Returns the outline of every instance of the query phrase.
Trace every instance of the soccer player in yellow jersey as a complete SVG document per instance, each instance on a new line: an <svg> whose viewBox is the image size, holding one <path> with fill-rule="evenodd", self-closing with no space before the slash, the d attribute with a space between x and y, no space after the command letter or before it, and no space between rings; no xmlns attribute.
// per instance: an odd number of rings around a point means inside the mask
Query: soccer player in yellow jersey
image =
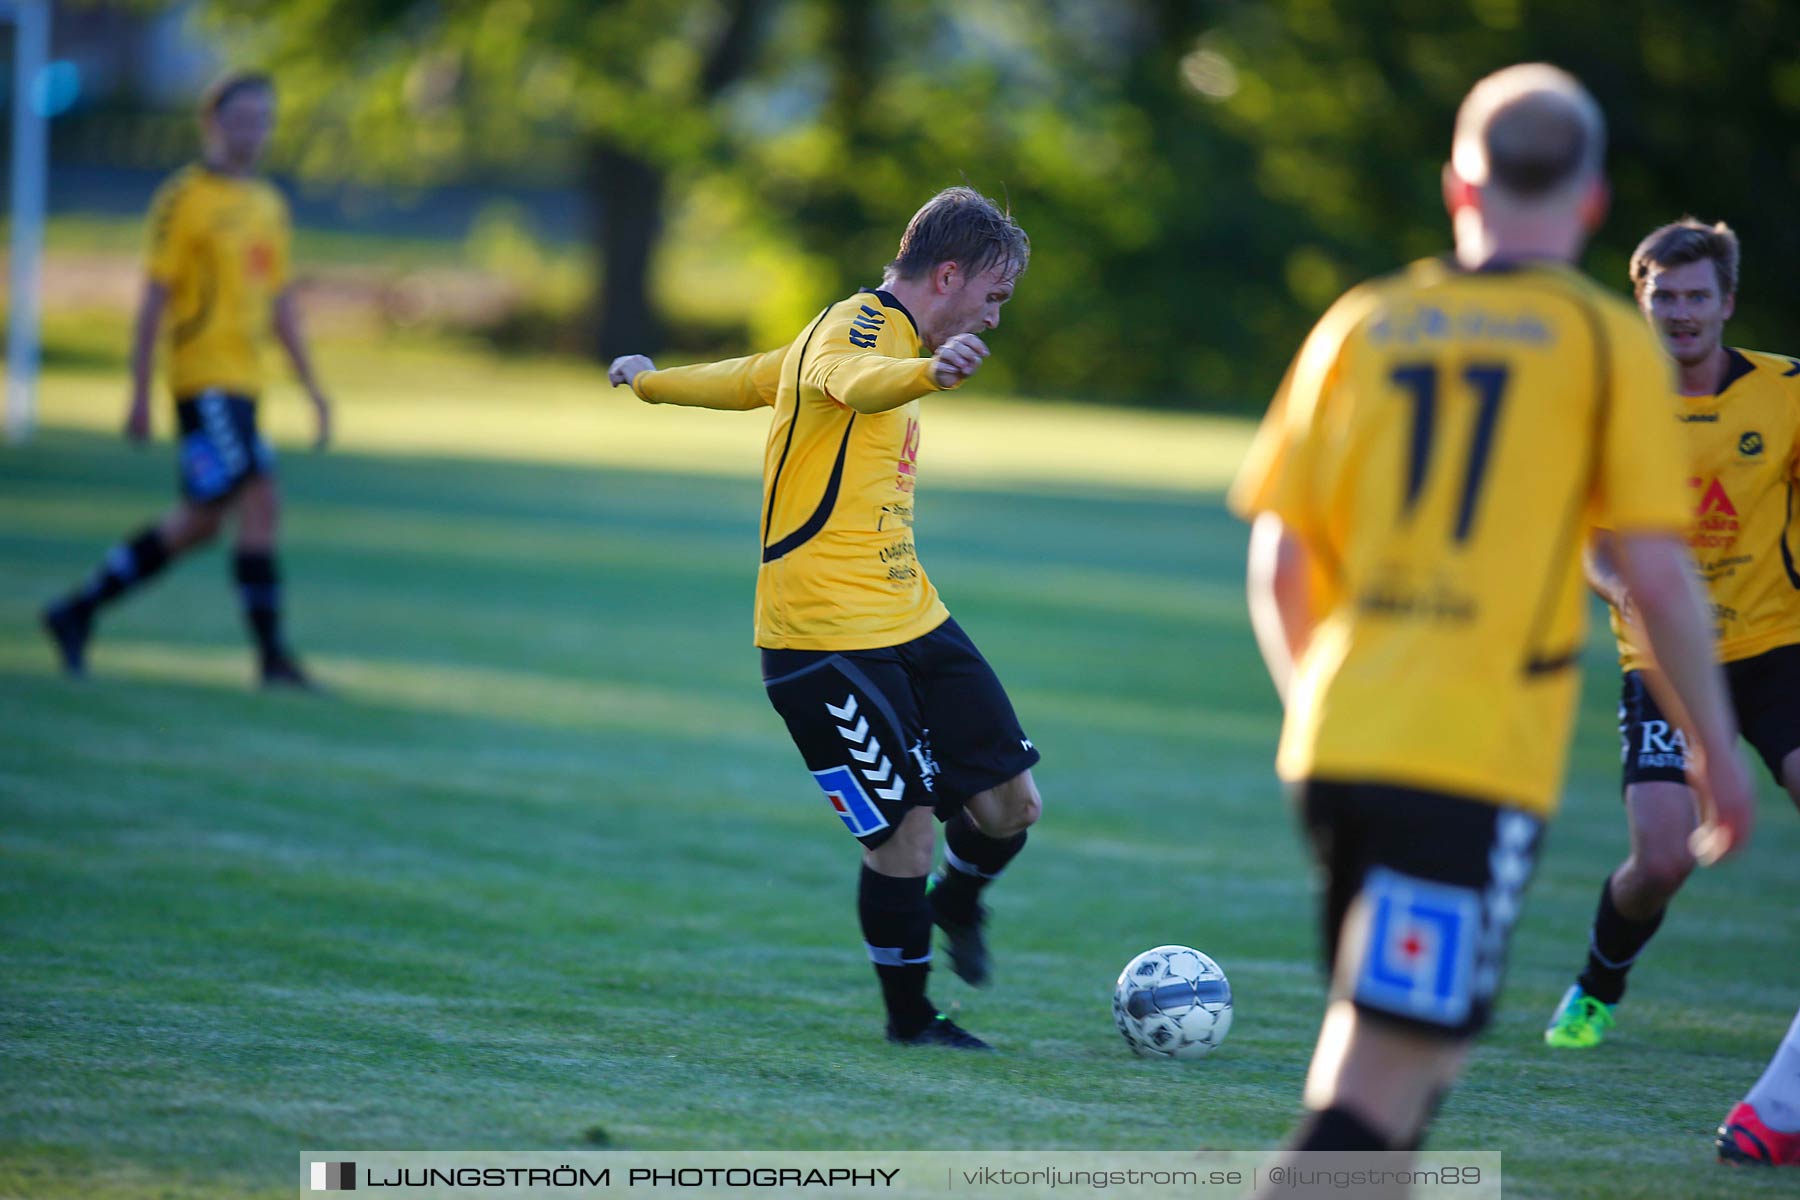
<svg viewBox="0 0 1800 1200"><path fill-rule="evenodd" d="M148 275L134 330L128 437L141 443L150 431L151 363L158 340L165 340L169 383L176 402L181 500L171 512L110 550L89 580L45 610L44 621L68 673L81 675L97 611L157 575L173 560L214 537L228 512L239 518L234 571L247 625L258 650L262 682L270 686L311 686L281 634L281 589L276 557L279 505L272 451L257 430L256 405L263 383L260 346L271 326L317 410L319 447L328 441L330 406L311 369L289 276L289 222L285 203L274 187L254 174L273 128L275 95L268 76L235 71L212 85L201 102L204 160L179 172L161 187L151 209Z"/></svg>
<svg viewBox="0 0 1800 1200"><path fill-rule="evenodd" d="M1800 529L1796 529L1795 490L1800 478L1800 360L1728 347L1721 340L1734 305L1739 263L1738 239L1724 223L1709 226L1690 218L1658 228L1639 243L1629 271L1640 308L1677 369L1678 387L1670 420L1689 450L1689 543L1710 595L1718 652L1745 738L1758 752L1774 779L1800 803ZM1614 1008L1626 992L1627 973L1662 921L1666 907L1696 864L1686 841L1699 818L1688 782L1687 741L1643 686L1648 660L1636 637L1635 597L1617 570L1611 537L1595 538L1589 558L1589 581L1611 606L1624 676L1620 712L1624 800L1630 836L1629 855L1602 885L1585 968L1556 1009L1544 1038L1553 1047L1597 1046L1615 1024Z"/></svg>
<svg viewBox="0 0 1800 1200"><path fill-rule="evenodd" d="M1469 1043L1489 1018L1519 906L1560 788L1576 701L1585 612L1579 561L1586 527L1599 521L1619 531L1620 558L1658 662L1706 755L1700 766L1720 850L1747 831L1750 786L1681 531L1687 519L1686 470L1672 423L1644 419L1644 397L1665 392L1664 368L1637 314L1568 266L1604 212L1603 118L1587 90L1558 68L1530 63L1484 78L1461 104L1443 190L1455 233L1455 254L1351 290L1320 320L1295 359L1230 493L1233 509L1251 519L1250 592L1253 625L1287 711L1276 767L1293 789L1324 880L1324 939L1332 990L1304 1094L1308 1114L1295 1148L1409 1151L1420 1142L1437 1096L1452 1083Z"/></svg>
<svg viewBox="0 0 1800 1200"><path fill-rule="evenodd" d="M640 354L615 359L609 377L649 402L732 410L773 409L765 455L755 626L765 688L827 801L864 848L857 903L862 932L884 999L890 1041L980 1050L988 1046L938 1013L926 995L933 922L947 935L952 970L977 987L990 978L980 893L1020 851L1042 807L1030 769L1040 758L992 669L949 613L919 562L914 539L914 506L921 451L922 399L968 379L989 353L979 334L994 328L1028 261L1029 242L1007 212L969 188L939 192L912 217L882 283L827 306L789 346L719 363L660 370ZM934 816L945 824L945 864L933 880Z"/></svg>

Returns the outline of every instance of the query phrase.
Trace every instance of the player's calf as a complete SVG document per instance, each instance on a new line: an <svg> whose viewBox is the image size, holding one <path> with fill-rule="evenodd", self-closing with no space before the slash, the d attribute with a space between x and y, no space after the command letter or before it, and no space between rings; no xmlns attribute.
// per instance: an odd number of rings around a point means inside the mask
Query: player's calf
<svg viewBox="0 0 1800 1200"><path fill-rule="evenodd" d="M984 932L987 910L978 900L983 890L998 877L1025 846L1028 828L1040 818L1042 803L1028 769L999 786L973 796L962 810L945 822L945 862L933 880L931 895L935 923L945 932L952 971L971 986L982 987L991 981L992 966Z"/></svg>

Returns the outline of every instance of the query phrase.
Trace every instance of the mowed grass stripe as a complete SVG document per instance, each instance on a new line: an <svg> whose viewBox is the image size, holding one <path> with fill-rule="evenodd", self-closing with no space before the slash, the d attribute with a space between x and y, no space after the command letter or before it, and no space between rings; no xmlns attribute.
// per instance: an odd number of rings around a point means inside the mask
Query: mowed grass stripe
<svg viewBox="0 0 1800 1200"><path fill-rule="evenodd" d="M1272 1146L1291 1124L1320 1007L1314 903L1301 842L1269 770L1278 715L1240 609L1243 532L1210 498L1152 492L931 490L922 499L921 554L950 603L1006 679L1044 759L1047 820L993 899L1000 979L978 994L942 974L936 996L1002 1048L990 1061L895 1053L880 1042L878 1005L853 918L855 851L816 793L762 696L748 633L757 501L754 479L452 459L289 456L288 572L296 638L339 692L333 700L256 695L222 556L211 551L105 621L89 684L54 678L34 607L91 565L108 540L167 503L167 451L133 455L104 438L54 431L0 463L0 917L0 1075L29 1082L0 1091L0 1195L285 1194L301 1146L583 1148L594 1128L625 1148ZM1569 797L1527 907L1499 1020L1446 1109L1433 1144L1503 1149L1510 1196L1718 1196L1771 1193L1779 1184L1709 1164L1709 1128L1757 1073L1793 1011L1791 870L1798 824L1771 796L1759 844L1738 864L1697 877L1638 973L1616 1049L1570 1058L1545 1052L1537 1029L1579 959L1598 883L1621 851L1609 656L1596 633ZM1219 1056L1191 1067L1133 1061L1109 1025L1110 983L1132 953L1164 940L1200 944L1231 971L1239 1020Z"/></svg>

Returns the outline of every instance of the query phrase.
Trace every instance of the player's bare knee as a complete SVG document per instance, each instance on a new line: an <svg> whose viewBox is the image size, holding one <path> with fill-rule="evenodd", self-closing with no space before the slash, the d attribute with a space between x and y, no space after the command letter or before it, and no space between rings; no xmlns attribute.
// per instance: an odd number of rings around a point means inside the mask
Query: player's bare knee
<svg viewBox="0 0 1800 1200"><path fill-rule="evenodd" d="M992 838L1007 838L1023 832L1036 823L1041 816L1042 801L1028 770L1002 784L972 798L967 805L969 816L981 832Z"/></svg>
<svg viewBox="0 0 1800 1200"><path fill-rule="evenodd" d="M1022 787L1016 791L1010 809L1016 832L1021 832L1036 824L1042 816L1042 803L1040 795L1027 774L1022 777Z"/></svg>
<svg viewBox="0 0 1800 1200"><path fill-rule="evenodd" d="M239 519L240 542L247 548L267 549L272 547L278 527L280 508L279 495L272 483L259 479L246 488L242 498Z"/></svg>
<svg viewBox="0 0 1800 1200"><path fill-rule="evenodd" d="M179 553L208 542L216 536L220 528L222 513L216 506L190 504L177 510L164 520L159 529L169 552Z"/></svg>
<svg viewBox="0 0 1800 1200"><path fill-rule="evenodd" d="M1684 841L1677 844L1659 847L1638 856L1635 861L1635 875L1639 892L1648 898L1665 903L1677 893L1695 868L1696 862Z"/></svg>

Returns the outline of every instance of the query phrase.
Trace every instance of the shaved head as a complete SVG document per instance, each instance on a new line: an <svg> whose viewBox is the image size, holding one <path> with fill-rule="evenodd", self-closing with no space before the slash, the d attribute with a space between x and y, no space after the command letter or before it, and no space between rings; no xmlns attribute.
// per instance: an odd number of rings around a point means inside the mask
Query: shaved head
<svg viewBox="0 0 1800 1200"><path fill-rule="evenodd" d="M1511 66L1484 78L1468 94L1458 112L1452 152L1453 169L1465 182L1528 204L1565 195L1599 175L1604 154L1605 126L1599 107L1584 87L1569 74L1546 63Z"/></svg>

